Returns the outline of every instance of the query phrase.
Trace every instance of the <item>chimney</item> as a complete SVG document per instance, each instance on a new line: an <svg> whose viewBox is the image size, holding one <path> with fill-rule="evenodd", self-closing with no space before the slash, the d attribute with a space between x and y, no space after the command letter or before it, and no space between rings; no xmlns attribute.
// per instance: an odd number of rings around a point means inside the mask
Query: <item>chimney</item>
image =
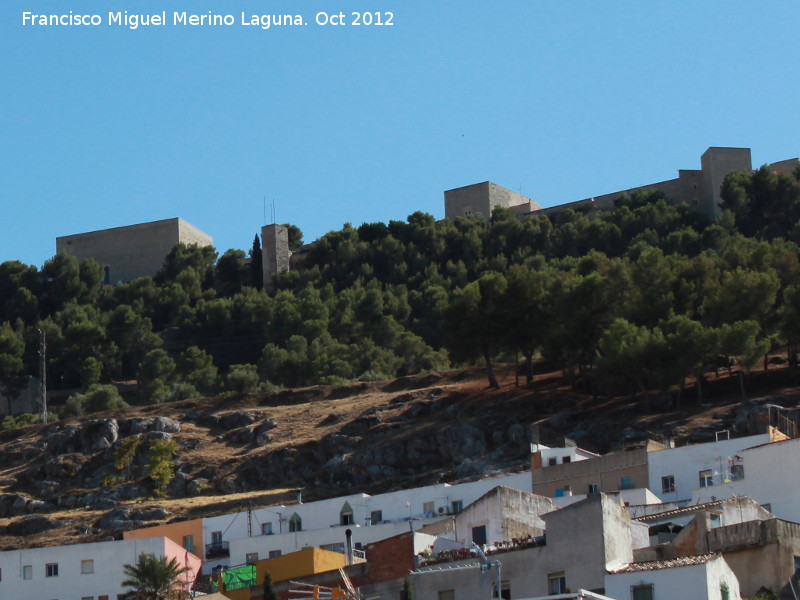
<svg viewBox="0 0 800 600"><path fill-rule="evenodd" d="M348 566L353 564L353 553L352 536L352 532L349 528L345 531L346 537L346 555L347 561L346 563Z"/></svg>

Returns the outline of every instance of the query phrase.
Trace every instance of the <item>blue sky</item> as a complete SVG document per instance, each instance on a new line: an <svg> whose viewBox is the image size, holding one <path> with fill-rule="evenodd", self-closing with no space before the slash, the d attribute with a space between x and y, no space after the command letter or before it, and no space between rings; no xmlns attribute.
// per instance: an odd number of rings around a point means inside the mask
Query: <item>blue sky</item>
<svg viewBox="0 0 800 600"><path fill-rule="evenodd" d="M248 249L275 199L277 221L298 224L308 241L344 224L403 219L417 209L443 218L443 190L490 179L548 206L673 177L679 168L699 169L699 156L709 146L751 146L755 166L800 155L798 107L800 5L795 1L748 2L499 0L494 2L438 0L4 0L0 9L0 197L3 203L0 260L18 260L39 266L54 253L56 236L179 216L211 235L220 254L229 248ZM235 15L237 24L230 27L36 27L22 26L22 13L64 13L153 13L181 11ZM394 12L392 27L318 26L313 23L317 12ZM241 14L302 14L308 26L262 29L237 25Z"/></svg>

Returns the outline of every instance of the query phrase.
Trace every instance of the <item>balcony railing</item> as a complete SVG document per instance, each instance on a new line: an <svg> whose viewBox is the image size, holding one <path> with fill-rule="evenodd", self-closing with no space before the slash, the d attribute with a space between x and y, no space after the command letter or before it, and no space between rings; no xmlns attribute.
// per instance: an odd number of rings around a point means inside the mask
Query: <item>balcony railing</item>
<svg viewBox="0 0 800 600"><path fill-rule="evenodd" d="M229 545L229 541L221 541L219 542L213 542L205 545L205 555L206 559L221 558L230 556Z"/></svg>

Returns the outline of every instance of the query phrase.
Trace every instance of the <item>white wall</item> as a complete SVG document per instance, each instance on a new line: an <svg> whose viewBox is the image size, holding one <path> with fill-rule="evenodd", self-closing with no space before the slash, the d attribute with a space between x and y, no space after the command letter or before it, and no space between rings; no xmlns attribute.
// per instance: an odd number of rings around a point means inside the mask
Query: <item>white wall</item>
<svg viewBox="0 0 800 600"><path fill-rule="evenodd" d="M84 597L106 595L112 600L125 591L121 584L124 579L123 564L136 564L140 553L146 553L161 557L165 555L165 538L160 537L30 549L0 552L0 597L4 600L80 600ZM81 574L81 563L85 560L93 560L93 574ZM46 577L46 566L50 563L58 563L58 576ZM32 566L32 580L23 580L23 568L26 564Z"/></svg>
<svg viewBox="0 0 800 600"><path fill-rule="evenodd" d="M776 516L787 521L800 522L800 480L796 477L798 463L800 465L800 438L784 441L771 443L743 450L738 453L743 459L741 463L744 469L744 479L693 490L692 503L701 503L710 501L714 498L721 499L737 496L748 496L760 504L770 504L770 511Z"/></svg>
<svg viewBox="0 0 800 600"><path fill-rule="evenodd" d="M625 572L605 575L605 595L620 600L627 600L631 598L631 587L635 585L650 584L654 586L654 600L721 600L720 587L723 581L729 586L729 600L741 600L738 581L721 556L705 564L644 571Z"/></svg>
<svg viewBox="0 0 800 600"><path fill-rule="evenodd" d="M648 488L666 502L691 499L693 490L699 487L699 471L709 469L715 473L715 481L722 480L723 476L729 469L729 459L740 453L743 449L769 442L769 434L751 436L701 444L697 444L648 452ZM674 476L675 492L662 493L662 476Z"/></svg>

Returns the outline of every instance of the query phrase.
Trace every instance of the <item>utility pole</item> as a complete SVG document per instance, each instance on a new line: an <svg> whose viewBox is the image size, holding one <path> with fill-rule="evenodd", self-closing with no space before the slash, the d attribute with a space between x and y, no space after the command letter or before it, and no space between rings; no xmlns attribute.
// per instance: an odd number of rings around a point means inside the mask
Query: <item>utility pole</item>
<svg viewBox="0 0 800 600"><path fill-rule="evenodd" d="M40 346L39 352L40 360L39 368L40 384L40 401L42 409L42 413L41 417L43 423L47 424L47 404L46 361L46 335L44 329L38 329Z"/></svg>

